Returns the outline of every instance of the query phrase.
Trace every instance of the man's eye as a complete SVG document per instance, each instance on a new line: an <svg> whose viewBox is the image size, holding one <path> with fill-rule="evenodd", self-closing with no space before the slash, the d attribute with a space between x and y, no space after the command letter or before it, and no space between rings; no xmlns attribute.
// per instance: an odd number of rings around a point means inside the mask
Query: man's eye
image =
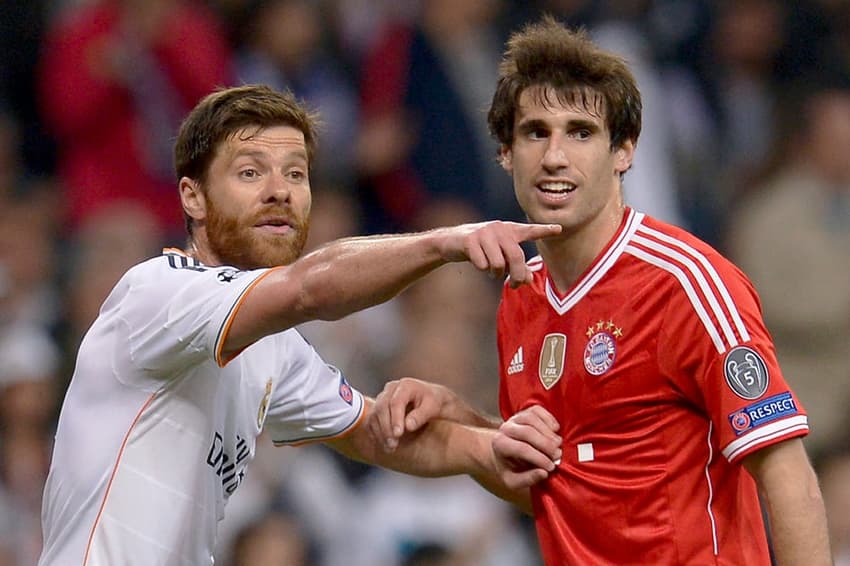
<svg viewBox="0 0 850 566"><path fill-rule="evenodd" d="M541 129L536 129L534 130L530 130L528 134L529 139L536 140L545 139L547 136L547 132Z"/></svg>
<svg viewBox="0 0 850 566"><path fill-rule="evenodd" d="M305 172L300 170L292 170L287 173L288 177L296 181L300 181L306 179L307 176Z"/></svg>
<svg viewBox="0 0 850 566"><path fill-rule="evenodd" d="M585 140L591 137L591 132L586 129L579 129L581 130L576 130L572 132L572 136L576 139L581 140Z"/></svg>
<svg viewBox="0 0 850 566"><path fill-rule="evenodd" d="M254 169L244 169L239 172L240 177L247 179L252 179L258 176L258 172Z"/></svg>

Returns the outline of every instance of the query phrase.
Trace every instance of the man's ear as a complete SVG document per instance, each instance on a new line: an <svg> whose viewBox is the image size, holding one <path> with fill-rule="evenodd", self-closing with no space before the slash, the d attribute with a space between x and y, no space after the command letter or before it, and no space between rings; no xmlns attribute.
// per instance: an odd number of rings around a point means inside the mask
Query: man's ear
<svg viewBox="0 0 850 566"><path fill-rule="evenodd" d="M502 167L507 173L511 174L513 173L512 152L509 146L505 145L501 145L499 150L499 154L498 159L499 163Z"/></svg>
<svg viewBox="0 0 850 566"><path fill-rule="evenodd" d="M625 140L622 144L615 152L615 172L620 175L621 175L631 168L634 156L636 145L632 140Z"/></svg>
<svg viewBox="0 0 850 566"><path fill-rule="evenodd" d="M203 220L206 216L206 198L198 182L187 177L182 177L179 182L179 190L182 207L185 213L191 218L196 221Z"/></svg>

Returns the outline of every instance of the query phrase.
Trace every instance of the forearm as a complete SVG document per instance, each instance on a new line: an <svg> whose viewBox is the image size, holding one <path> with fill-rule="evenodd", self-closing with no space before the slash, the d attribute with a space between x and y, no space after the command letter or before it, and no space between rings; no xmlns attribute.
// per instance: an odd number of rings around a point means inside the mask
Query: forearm
<svg viewBox="0 0 850 566"><path fill-rule="evenodd" d="M814 474L798 489L775 490L763 493L777 566L813 566L820 565L827 566L833 564L830 551L824 505L817 484Z"/></svg>
<svg viewBox="0 0 850 566"><path fill-rule="evenodd" d="M496 430L489 428L473 427L438 419L429 422L423 429L404 435L395 451L385 452L363 426L349 436L331 443L332 447L349 457L374 465L421 477L438 477L454 475L468 475L493 494L514 504L527 513L531 512L529 489L511 489L501 480L492 455L491 443Z"/></svg>
<svg viewBox="0 0 850 566"><path fill-rule="evenodd" d="M816 476L810 464L800 439L791 439L763 449L747 457L744 464L756 480L766 508L774 551L778 566L828 566L832 564L828 535L825 509Z"/></svg>
<svg viewBox="0 0 850 566"><path fill-rule="evenodd" d="M439 232L433 231L416 234L390 235L359 237L341 240L310 253L291 266L291 276L302 283L297 308L305 320L336 320L356 311L385 301L396 295L419 278L445 263L439 247Z"/></svg>

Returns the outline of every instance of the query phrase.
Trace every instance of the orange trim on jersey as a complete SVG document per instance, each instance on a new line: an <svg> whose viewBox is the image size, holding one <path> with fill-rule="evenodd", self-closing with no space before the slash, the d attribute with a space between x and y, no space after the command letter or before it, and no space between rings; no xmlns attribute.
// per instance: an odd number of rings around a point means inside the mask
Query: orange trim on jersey
<svg viewBox="0 0 850 566"><path fill-rule="evenodd" d="M162 254L171 253L176 253L182 256L186 257L190 257L186 251L179 248L169 247L162 249Z"/></svg>
<svg viewBox="0 0 850 566"><path fill-rule="evenodd" d="M219 334L218 343L214 356L215 360L219 367L224 367L244 350L247 346L242 347L225 358L222 355L222 350L232 323L239 310L244 303L245 299L258 283L274 271L283 268L279 266L270 269L256 278L252 283L247 286L231 309L230 313L224 322L223 327Z"/></svg>
<svg viewBox="0 0 850 566"><path fill-rule="evenodd" d="M128 440L131 433L141 416L151 403L156 397L158 393L153 393L142 406L128 429L123 440L105 491L101 505L94 521L86 547L86 550L83 561L83 566L87 564L96 529L98 525L110 493L111 487L116 474Z"/></svg>
<svg viewBox="0 0 850 566"><path fill-rule="evenodd" d="M296 447L323 442L340 439L349 435L363 423L369 411L369 406L365 399L361 396L363 403L361 413L353 423L345 429L334 435L322 437L312 438L294 442L278 441L273 441L274 446L291 446Z"/></svg>

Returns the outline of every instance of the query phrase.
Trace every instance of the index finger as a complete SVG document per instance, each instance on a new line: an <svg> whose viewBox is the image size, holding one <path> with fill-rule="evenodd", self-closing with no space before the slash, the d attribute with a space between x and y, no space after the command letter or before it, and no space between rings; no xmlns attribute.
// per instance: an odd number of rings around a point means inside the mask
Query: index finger
<svg viewBox="0 0 850 566"><path fill-rule="evenodd" d="M547 238L559 235L562 231L562 226L558 224L546 224L530 223L526 224L520 223L513 223L515 227L515 233L518 237L518 241L527 241Z"/></svg>

